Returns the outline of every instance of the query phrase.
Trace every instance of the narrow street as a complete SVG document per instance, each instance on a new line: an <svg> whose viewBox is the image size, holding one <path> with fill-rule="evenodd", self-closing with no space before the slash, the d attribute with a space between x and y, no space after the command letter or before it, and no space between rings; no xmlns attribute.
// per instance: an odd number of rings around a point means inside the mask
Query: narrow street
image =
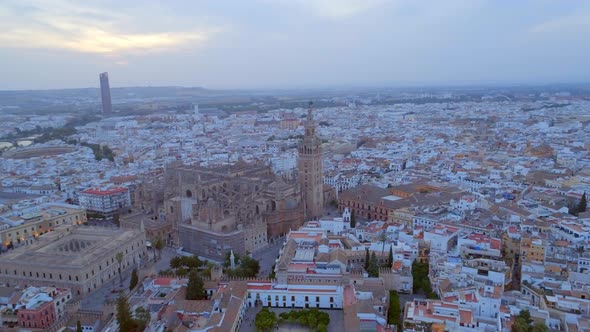
<svg viewBox="0 0 590 332"><path fill-rule="evenodd" d="M279 254L280 249L281 249L283 244L284 238L281 238L268 246L259 249L252 254L253 258L259 261L260 266L260 270L258 274L258 278L267 278L271 272L271 268Z"/></svg>

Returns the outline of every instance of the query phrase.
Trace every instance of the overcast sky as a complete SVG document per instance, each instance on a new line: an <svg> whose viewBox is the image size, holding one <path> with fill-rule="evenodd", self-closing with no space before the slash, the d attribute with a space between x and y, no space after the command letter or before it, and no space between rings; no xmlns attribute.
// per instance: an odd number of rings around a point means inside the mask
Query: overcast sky
<svg viewBox="0 0 590 332"><path fill-rule="evenodd" d="M145 0L1 0L0 5L0 89L36 89L98 86L98 73L108 70L112 86L201 86L209 88L303 88L339 86L389 86L433 84L590 82L590 1L546 0L247 0L172 0L153 2Z"/></svg>

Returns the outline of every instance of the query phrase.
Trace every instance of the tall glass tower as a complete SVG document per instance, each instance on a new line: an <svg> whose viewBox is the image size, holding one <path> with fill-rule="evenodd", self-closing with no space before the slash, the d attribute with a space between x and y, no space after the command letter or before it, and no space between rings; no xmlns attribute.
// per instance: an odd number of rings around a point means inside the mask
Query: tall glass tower
<svg viewBox="0 0 590 332"><path fill-rule="evenodd" d="M101 91L102 107L102 111L103 115L110 115L112 112L112 105L111 98L109 81L107 72L104 72L99 75Z"/></svg>

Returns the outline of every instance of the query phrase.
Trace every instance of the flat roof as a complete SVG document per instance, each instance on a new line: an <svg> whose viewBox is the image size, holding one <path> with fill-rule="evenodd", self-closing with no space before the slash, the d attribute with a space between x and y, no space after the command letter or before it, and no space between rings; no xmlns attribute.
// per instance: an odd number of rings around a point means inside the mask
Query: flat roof
<svg viewBox="0 0 590 332"><path fill-rule="evenodd" d="M401 199L403 198L395 195L390 195L382 197L382 199L390 201L396 201Z"/></svg>
<svg viewBox="0 0 590 332"><path fill-rule="evenodd" d="M0 256L0 265L7 264L18 264L24 266L39 267L46 266L53 267L57 266L78 268L88 266L97 260L101 260L124 245L140 238L139 231L114 229L107 229L100 227L96 227L78 226L73 229L72 233L64 235L56 240L50 240L31 246L20 247L12 251Z"/></svg>

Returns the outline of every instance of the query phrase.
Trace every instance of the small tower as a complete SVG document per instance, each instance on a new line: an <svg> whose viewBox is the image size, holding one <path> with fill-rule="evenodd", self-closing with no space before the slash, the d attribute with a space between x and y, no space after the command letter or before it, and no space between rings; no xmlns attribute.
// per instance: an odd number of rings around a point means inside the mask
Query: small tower
<svg viewBox="0 0 590 332"><path fill-rule="evenodd" d="M343 221L346 222L350 222L351 220L351 213L347 206L343 211L342 215Z"/></svg>
<svg viewBox="0 0 590 332"><path fill-rule="evenodd" d="M233 251L234 250L231 250L230 255L230 268L231 270L235 270L235 257Z"/></svg>

